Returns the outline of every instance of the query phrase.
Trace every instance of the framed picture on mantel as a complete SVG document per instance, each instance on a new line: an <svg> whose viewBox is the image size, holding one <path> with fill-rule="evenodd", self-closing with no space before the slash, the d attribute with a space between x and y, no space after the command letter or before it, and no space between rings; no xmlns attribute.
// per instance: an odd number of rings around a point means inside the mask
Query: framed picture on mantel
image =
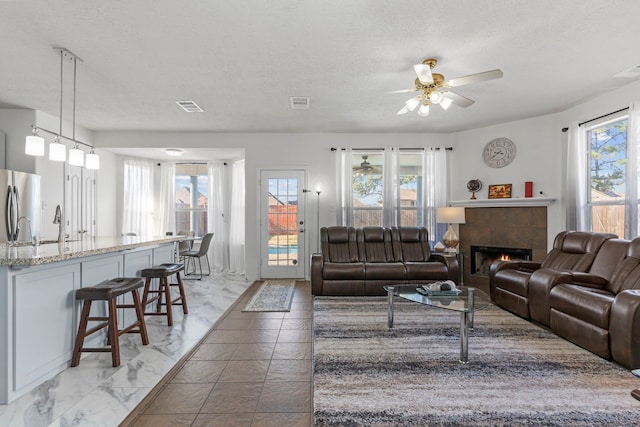
<svg viewBox="0 0 640 427"><path fill-rule="evenodd" d="M512 190L512 184L500 184L496 185L489 185L488 190L488 199L492 199L511 198Z"/></svg>

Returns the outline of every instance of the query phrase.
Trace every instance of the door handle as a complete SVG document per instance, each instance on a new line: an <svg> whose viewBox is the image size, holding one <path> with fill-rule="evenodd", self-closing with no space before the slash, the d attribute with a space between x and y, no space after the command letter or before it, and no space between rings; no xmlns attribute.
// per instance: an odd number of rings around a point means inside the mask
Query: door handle
<svg viewBox="0 0 640 427"><path fill-rule="evenodd" d="M11 214L12 206L12 195L11 186L8 186L6 201L6 223L5 223L7 234L7 238L8 242L13 241L13 227Z"/></svg>

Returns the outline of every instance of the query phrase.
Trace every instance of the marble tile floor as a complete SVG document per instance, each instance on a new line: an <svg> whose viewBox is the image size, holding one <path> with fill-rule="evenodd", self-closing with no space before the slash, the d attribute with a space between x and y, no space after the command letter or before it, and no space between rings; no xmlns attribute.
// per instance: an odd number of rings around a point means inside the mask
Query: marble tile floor
<svg viewBox="0 0 640 427"><path fill-rule="evenodd" d="M313 301L310 282L297 282L291 312L242 312L257 286L248 291L206 337L202 343L154 389L121 425L140 427L185 426L200 427L205 426L262 427L266 426L309 427L313 421L312 346L312 323Z"/></svg>
<svg viewBox="0 0 640 427"><path fill-rule="evenodd" d="M174 327L166 326L166 317L158 316L148 317L146 321L151 344L142 346L139 334L126 334L120 338L121 366L116 368L111 367L111 357L109 353L85 353L78 367L67 369L8 405L0 405L0 426L22 427L117 426L145 397L181 358L186 354L205 336L212 326L238 299L252 285L242 276L215 273L200 280L185 280L189 314L184 316L180 307L174 307Z"/></svg>

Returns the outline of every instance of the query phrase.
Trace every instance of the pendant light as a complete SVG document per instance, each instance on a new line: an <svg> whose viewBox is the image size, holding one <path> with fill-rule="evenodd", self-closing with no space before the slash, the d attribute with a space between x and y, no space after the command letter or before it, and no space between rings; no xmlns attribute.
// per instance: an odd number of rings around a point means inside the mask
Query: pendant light
<svg viewBox="0 0 640 427"><path fill-rule="evenodd" d="M44 156L44 139L38 136L38 131L43 131L54 136L54 140L49 145L49 159L55 161L66 161L66 147L61 140L65 139L73 142L73 148L69 150L69 164L75 166L84 167L96 170L100 168L99 156L95 152L95 148L91 145L83 142L76 139L76 128L75 124L76 114L76 94L77 72L77 62L82 60L65 48L57 47L53 49L60 53L60 97L59 132L54 132L35 125L32 126L32 135L26 137L25 144L25 154L36 156ZM67 137L62 134L63 118L62 114L63 110L63 88L64 61L65 57L73 62L73 103L72 138ZM86 156L80 145L84 145L92 150Z"/></svg>
<svg viewBox="0 0 640 427"><path fill-rule="evenodd" d="M100 169L100 165L99 156L95 153L94 148L92 148L90 154L89 152L86 156L85 162L85 166L87 169L91 169L95 170Z"/></svg>
<svg viewBox="0 0 640 427"><path fill-rule="evenodd" d="M44 156L45 150L45 142L43 138L38 135L38 129L34 126L32 129L32 135L27 136L25 142L25 154L33 156Z"/></svg>

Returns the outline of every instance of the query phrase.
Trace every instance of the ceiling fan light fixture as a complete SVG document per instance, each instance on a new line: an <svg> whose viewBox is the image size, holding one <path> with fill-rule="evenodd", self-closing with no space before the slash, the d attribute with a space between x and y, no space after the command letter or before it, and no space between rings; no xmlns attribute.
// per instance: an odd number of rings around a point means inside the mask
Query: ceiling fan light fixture
<svg viewBox="0 0 640 427"><path fill-rule="evenodd" d="M173 148L168 148L164 150L167 155L175 157L182 156L183 152L181 149Z"/></svg>
<svg viewBox="0 0 640 427"><path fill-rule="evenodd" d="M415 97L411 98L405 102L405 106L407 107L409 111L414 111L420 104L420 100L418 97Z"/></svg>
<svg viewBox="0 0 640 427"><path fill-rule="evenodd" d="M433 93L429 94L429 99L432 104L438 104L442 101L443 97L443 95L439 92L431 92Z"/></svg>
<svg viewBox="0 0 640 427"><path fill-rule="evenodd" d="M430 105L428 104L422 104L417 113L420 116L425 117L429 115L430 109Z"/></svg>
<svg viewBox="0 0 640 427"><path fill-rule="evenodd" d="M431 72L431 68L429 65L422 63L424 64L418 64L414 65L414 69L419 79L420 83L425 84L430 84L434 82L433 77Z"/></svg>
<svg viewBox="0 0 640 427"><path fill-rule="evenodd" d="M445 96L443 96L443 97L439 104L445 111L452 105L453 101L453 100Z"/></svg>

